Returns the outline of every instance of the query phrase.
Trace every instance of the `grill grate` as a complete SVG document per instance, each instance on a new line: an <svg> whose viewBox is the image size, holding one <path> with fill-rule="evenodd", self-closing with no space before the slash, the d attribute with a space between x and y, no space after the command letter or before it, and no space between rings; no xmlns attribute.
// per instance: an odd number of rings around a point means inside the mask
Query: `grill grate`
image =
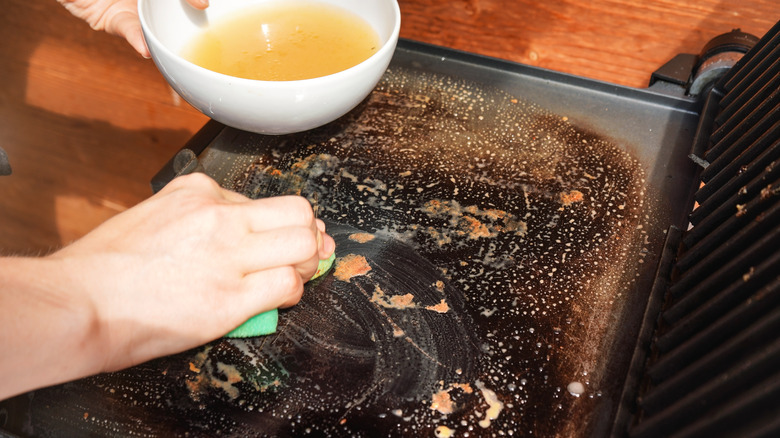
<svg viewBox="0 0 780 438"><path fill-rule="evenodd" d="M780 26L779 22L713 88L704 109L693 154L698 162L708 163L701 173L701 188L694 194L697 205L690 215L691 228L684 233L646 365L635 420L629 431L630 437L780 436L780 411L777 401L780 396L780 212Z"/></svg>

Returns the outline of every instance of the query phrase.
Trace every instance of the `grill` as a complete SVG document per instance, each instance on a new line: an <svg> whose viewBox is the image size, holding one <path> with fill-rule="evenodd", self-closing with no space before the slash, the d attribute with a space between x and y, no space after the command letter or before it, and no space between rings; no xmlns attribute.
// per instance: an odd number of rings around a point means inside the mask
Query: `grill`
<svg viewBox="0 0 780 438"><path fill-rule="evenodd" d="M0 424L8 435L25 435L350 436L776 436L780 428L777 412L780 311L778 307L778 184L775 164L779 150L780 23L759 41L736 31L716 39L698 55L680 55L655 72L647 89L631 89L410 41L401 41L389 71L368 99L341 120L309 132L279 137L260 136L209 122L151 181L157 191L177 175L197 171L208 173L223 186L255 198L294 192L311 199L337 242L337 261L363 261L364 270L343 270L309 283L300 305L282 312L278 334L254 340L221 339L192 351L152 361L130 369L43 389L0 403Z"/></svg>
<svg viewBox="0 0 780 438"><path fill-rule="evenodd" d="M695 194L697 205L690 215L690 228L684 233L673 229L670 245L679 244L676 261L667 263L658 281L664 284L670 278L639 396L639 420L631 429L631 437L672 436L776 436L780 431L776 399L780 393L780 349L776 334L780 328L780 251L780 210L777 159L780 153L780 27L776 26L718 82L708 96L692 154L703 167L700 174L702 184Z"/></svg>

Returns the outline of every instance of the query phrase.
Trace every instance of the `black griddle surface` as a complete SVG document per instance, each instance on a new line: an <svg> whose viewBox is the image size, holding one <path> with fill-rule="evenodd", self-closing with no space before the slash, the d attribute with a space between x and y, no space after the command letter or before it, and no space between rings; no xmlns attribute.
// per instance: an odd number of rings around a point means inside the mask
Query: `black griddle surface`
<svg viewBox="0 0 780 438"><path fill-rule="evenodd" d="M43 436L82 435L213 435L454 436L588 436L608 430L633 348L666 228L683 220L693 175L685 159L696 124L696 102L654 90L633 90L403 40L383 81L363 104L335 123L301 134L271 138L210 124L208 140L187 146L196 152L203 170L225 186L254 198L294 192L312 199L337 243L337 266L326 276L307 285L301 304L283 312L277 334L246 340L218 340L200 348L128 369L30 393L0 404L10 432ZM371 269L350 271L345 263L357 259ZM158 185L169 180L173 169L166 168L155 178Z"/></svg>

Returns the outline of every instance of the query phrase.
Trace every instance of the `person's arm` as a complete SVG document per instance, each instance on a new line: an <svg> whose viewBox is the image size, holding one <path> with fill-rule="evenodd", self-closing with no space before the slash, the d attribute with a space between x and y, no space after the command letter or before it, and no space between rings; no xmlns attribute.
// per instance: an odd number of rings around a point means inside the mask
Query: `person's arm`
<svg viewBox="0 0 780 438"><path fill-rule="evenodd" d="M151 56L144 40L138 15L137 0L58 0L63 6L75 16L87 22L93 29L102 31L125 38L138 53L147 59ZM208 5L208 0L186 0L189 4L198 9L205 9Z"/></svg>
<svg viewBox="0 0 780 438"><path fill-rule="evenodd" d="M120 369L158 357L187 350L222 336L255 314L299 302L305 281L314 274L319 260L328 258L335 248L334 240L324 232L324 223L315 219L309 202L300 197L282 197L254 200L223 189L203 174L195 174L177 178L156 195L111 219L72 244L48 256L36 258L0 257L0 356L0 399L34 389L102 372Z"/></svg>

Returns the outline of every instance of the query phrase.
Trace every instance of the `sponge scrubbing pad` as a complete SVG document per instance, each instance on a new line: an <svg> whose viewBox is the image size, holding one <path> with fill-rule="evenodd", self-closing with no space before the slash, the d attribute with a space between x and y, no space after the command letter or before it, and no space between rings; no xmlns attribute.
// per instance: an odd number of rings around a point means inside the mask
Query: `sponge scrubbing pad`
<svg viewBox="0 0 780 438"><path fill-rule="evenodd" d="M278 309L273 309L254 316L249 319L239 326L224 336L230 338L243 338L267 335L275 332L278 324Z"/></svg>
<svg viewBox="0 0 780 438"><path fill-rule="evenodd" d="M278 324L278 310L275 309L256 315L228 333L225 337L232 338L242 338L268 335L275 332ZM328 259L320 260L316 271L310 281L320 277L326 273L331 267L335 259L335 251Z"/></svg>

